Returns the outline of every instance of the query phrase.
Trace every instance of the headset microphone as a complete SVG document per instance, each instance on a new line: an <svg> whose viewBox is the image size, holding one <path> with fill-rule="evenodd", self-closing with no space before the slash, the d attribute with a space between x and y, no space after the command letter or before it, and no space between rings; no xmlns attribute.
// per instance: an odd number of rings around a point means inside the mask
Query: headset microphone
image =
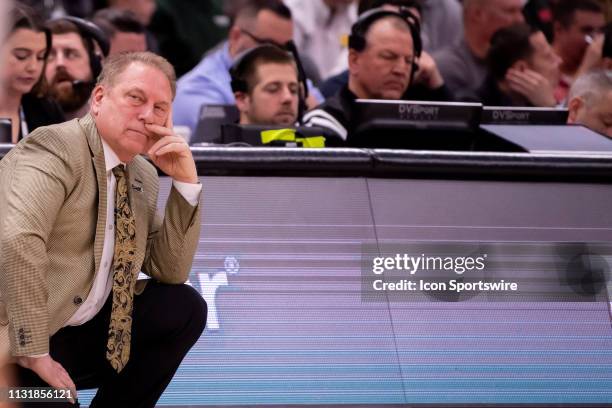
<svg viewBox="0 0 612 408"><path fill-rule="evenodd" d="M71 82L72 86L76 88L80 88L90 86L95 83L92 81L75 80Z"/></svg>
<svg viewBox="0 0 612 408"><path fill-rule="evenodd" d="M97 82L91 81L73 80L75 81L71 81L71 84L74 91L78 93L90 94L93 90Z"/></svg>

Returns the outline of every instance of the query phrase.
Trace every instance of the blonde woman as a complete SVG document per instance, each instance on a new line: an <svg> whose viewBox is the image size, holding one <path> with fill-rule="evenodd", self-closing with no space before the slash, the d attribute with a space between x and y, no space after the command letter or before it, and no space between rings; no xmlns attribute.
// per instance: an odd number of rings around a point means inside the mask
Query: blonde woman
<svg viewBox="0 0 612 408"><path fill-rule="evenodd" d="M8 28L5 40L0 47L0 59L3 63L0 69L0 118L7 118L11 120L12 126L11 140L14 144L26 136L37 127L56 123L63 122L63 115L58 104L43 96L45 88L44 70L49 52L51 48L51 35L44 27L42 22L32 10L23 6L15 6L9 11L7 24Z"/></svg>

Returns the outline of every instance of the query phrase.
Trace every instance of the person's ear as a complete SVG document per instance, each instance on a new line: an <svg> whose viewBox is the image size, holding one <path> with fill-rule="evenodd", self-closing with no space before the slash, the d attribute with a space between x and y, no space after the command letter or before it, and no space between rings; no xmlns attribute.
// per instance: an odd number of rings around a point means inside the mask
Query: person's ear
<svg viewBox="0 0 612 408"><path fill-rule="evenodd" d="M568 108L569 114L567 124L574 124L578 123L578 117L580 112L583 108L585 104L584 98L580 97L575 97L570 100L568 104Z"/></svg>
<svg viewBox="0 0 612 408"><path fill-rule="evenodd" d="M359 61L360 53L353 49L349 49L348 61L349 67L349 71L352 73L357 73L359 68Z"/></svg>
<svg viewBox="0 0 612 408"><path fill-rule="evenodd" d="M250 107L250 99L247 93L243 92L235 92L235 96L236 106L241 113L247 113Z"/></svg>
<svg viewBox="0 0 612 408"><path fill-rule="evenodd" d="M240 28L234 25L229 31L228 36L228 40L230 55L234 58L238 53L239 47L239 43L242 36L242 33Z"/></svg>
<svg viewBox="0 0 612 408"><path fill-rule="evenodd" d="M529 64L524 60L519 60L517 61L510 67L520 72L524 72L529 69Z"/></svg>
<svg viewBox="0 0 612 408"><path fill-rule="evenodd" d="M100 111L101 104L103 99L104 98L106 89L105 89L104 85L97 85L92 92L91 101L91 111L94 116L97 116Z"/></svg>

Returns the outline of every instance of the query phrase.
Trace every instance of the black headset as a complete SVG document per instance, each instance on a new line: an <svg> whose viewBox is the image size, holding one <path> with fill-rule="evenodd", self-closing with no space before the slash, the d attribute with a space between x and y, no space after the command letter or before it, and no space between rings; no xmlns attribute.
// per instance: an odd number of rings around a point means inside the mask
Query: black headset
<svg viewBox="0 0 612 408"><path fill-rule="evenodd" d="M240 54L237 57L229 69L231 80L231 88L234 93L237 92L248 93L248 85L246 80L244 77L244 72L253 62L257 57L260 50L270 48L281 49L280 47L271 43L269 43L259 45Z"/></svg>
<svg viewBox="0 0 612 408"><path fill-rule="evenodd" d="M349 48L361 52L366 48L367 44L366 36L371 26L378 20L388 17L397 17L405 21L409 28L413 40L414 54L412 64L412 68L409 86L412 85L414 76L419 67L416 61L422 55L423 47L421 36L421 28L418 18L406 7L400 7L399 13L379 7L367 11L360 15L358 19L352 26L348 44Z"/></svg>
<svg viewBox="0 0 612 408"><path fill-rule="evenodd" d="M274 47L283 51L292 56L297 68L298 76L298 81L301 85L298 95L298 121L301 123L303 115L306 109L306 100L309 94L308 89L305 72L301 63L298 52L292 41L289 41L284 47L271 42L262 44L244 52L238 56L230 68L229 71L231 79L231 88L233 92L248 92L248 85L243 75L248 66L253 63L258 56L258 51L264 48Z"/></svg>
<svg viewBox="0 0 612 408"><path fill-rule="evenodd" d="M95 52L94 42L98 45L104 57L108 56L110 49L110 42L106 34L95 24L89 21L73 16L66 16L50 20L50 23L57 21L67 21L75 25L78 30L80 35L88 44L87 49L94 83L102 70L102 57Z"/></svg>

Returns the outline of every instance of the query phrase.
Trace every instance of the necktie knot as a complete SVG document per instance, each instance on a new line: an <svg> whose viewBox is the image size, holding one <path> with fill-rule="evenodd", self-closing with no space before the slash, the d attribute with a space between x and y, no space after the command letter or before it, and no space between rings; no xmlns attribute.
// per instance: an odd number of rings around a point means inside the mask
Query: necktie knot
<svg viewBox="0 0 612 408"><path fill-rule="evenodd" d="M114 175L117 179L124 178L125 176L125 166L121 164L116 166L112 169L112 171Z"/></svg>

